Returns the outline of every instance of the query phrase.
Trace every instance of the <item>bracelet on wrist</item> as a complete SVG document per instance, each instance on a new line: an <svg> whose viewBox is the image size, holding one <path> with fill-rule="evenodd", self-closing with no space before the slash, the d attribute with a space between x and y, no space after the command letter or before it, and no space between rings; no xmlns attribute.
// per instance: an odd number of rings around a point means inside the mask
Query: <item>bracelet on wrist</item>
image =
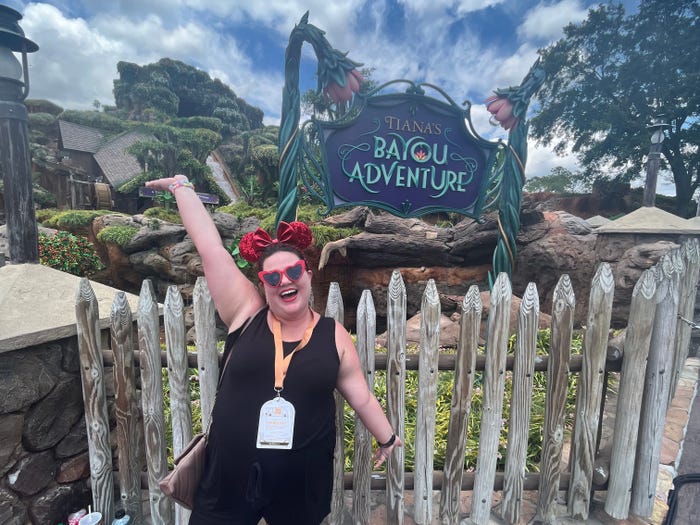
<svg viewBox="0 0 700 525"><path fill-rule="evenodd" d="M389 440L384 443L379 443L378 441L378 446L381 448L388 448L392 446L395 442L396 438L396 434L392 432L392 436L389 439Z"/></svg>
<svg viewBox="0 0 700 525"><path fill-rule="evenodd" d="M194 191L194 186L187 178L183 178L181 179L177 179L174 183L170 184L168 188L171 193L173 193L178 189L184 187L190 188Z"/></svg>

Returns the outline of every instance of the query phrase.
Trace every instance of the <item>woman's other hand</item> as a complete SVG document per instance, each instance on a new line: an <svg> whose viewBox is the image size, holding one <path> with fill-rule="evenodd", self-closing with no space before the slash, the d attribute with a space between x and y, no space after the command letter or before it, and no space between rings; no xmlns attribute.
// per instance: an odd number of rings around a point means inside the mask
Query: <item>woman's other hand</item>
<svg viewBox="0 0 700 525"><path fill-rule="evenodd" d="M397 435L394 442L391 446L383 448L379 446L371 458L374 463L373 468L376 470L389 458L394 448L404 446L401 440Z"/></svg>

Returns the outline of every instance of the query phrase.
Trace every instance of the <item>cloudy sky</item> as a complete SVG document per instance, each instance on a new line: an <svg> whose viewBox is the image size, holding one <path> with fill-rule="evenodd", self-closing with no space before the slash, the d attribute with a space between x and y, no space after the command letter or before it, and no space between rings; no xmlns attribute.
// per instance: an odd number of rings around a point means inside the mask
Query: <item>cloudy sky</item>
<svg viewBox="0 0 700 525"><path fill-rule="evenodd" d="M455 101L470 100L473 104L472 117L477 131L486 138L506 137L504 132L489 125L483 101L494 89L519 84L536 59L538 50L561 37L564 25L585 19L589 7L598 4L589 0L249 0L53 0L46 2L27 2L20 0L0 0L24 15L21 25L26 35L40 46L39 51L29 56L31 88L29 97L49 99L67 109L91 109L94 100L113 105L112 82L117 76L116 62L127 61L143 65L168 57L193 65L228 84L236 94L264 111L266 124L279 124L283 80L284 54L290 31L308 9L310 22L325 31L330 44L374 70L373 77L378 82L401 78L431 82L443 88ZM549 149L532 145L528 159L528 176L544 175L557 165L577 170L574 157L558 157ZM307 44L301 75L302 89L315 86L315 55ZM636 9L637 0L624 0L629 12Z"/></svg>

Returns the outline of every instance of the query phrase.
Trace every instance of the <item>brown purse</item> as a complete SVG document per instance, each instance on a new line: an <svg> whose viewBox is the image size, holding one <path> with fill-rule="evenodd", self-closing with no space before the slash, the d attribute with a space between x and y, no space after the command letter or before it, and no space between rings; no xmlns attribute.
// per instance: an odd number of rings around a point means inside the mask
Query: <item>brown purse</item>
<svg viewBox="0 0 700 525"><path fill-rule="evenodd" d="M193 438L188 445L174 461L174 469L159 482L160 490L167 496L182 506L191 510L194 505L194 497L204 470L207 433L200 433Z"/></svg>
<svg viewBox="0 0 700 525"><path fill-rule="evenodd" d="M174 460L174 469L158 482L162 493L190 511L194 505L194 498L204 470L208 428L207 431L196 435ZM231 348L221 373L217 390L217 394L227 365L233 352L233 348ZM260 310L254 314L246 321L236 339L237 340ZM209 428L213 417L209 417Z"/></svg>

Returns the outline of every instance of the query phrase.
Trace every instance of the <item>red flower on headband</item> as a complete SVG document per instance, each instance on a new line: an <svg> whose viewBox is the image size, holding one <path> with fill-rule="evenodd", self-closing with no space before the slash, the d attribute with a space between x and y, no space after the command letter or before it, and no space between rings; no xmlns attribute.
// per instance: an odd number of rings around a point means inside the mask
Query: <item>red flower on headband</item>
<svg viewBox="0 0 700 525"><path fill-rule="evenodd" d="M280 222L277 231L276 239L272 239L268 233L263 229L259 228L253 232L249 232L242 237L239 244L239 253L246 260L253 263L257 262L265 248L272 244L280 243L289 245L301 251L311 245L312 239L312 234L310 229L304 222L294 221L290 223Z"/></svg>

